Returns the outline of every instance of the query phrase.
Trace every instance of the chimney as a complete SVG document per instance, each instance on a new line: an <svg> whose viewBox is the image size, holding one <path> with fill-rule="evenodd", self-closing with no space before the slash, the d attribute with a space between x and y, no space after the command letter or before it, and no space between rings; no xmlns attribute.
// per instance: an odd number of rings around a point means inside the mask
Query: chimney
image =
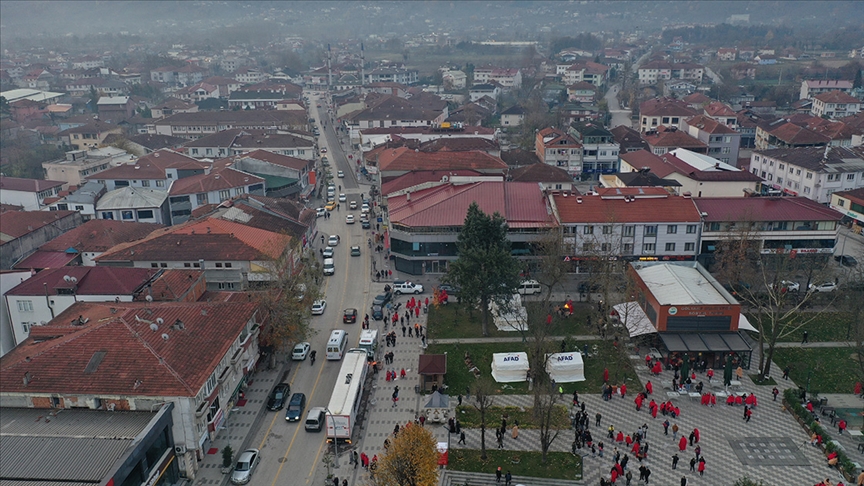
<svg viewBox="0 0 864 486"><path fill-rule="evenodd" d="M406 202L410 202L410 196L411 194L409 190L407 193L406 191Z"/></svg>

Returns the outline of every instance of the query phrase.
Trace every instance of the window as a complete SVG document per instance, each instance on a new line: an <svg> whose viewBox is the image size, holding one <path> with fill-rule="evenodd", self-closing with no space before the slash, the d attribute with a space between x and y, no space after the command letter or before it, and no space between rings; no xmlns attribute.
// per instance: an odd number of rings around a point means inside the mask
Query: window
<svg viewBox="0 0 864 486"><path fill-rule="evenodd" d="M631 243L627 243L623 244L623 253L626 254L632 254L633 252L633 244Z"/></svg>
<svg viewBox="0 0 864 486"><path fill-rule="evenodd" d="M148 180L142 180L141 183L142 187L150 187L150 181Z"/></svg>
<svg viewBox="0 0 864 486"><path fill-rule="evenodd" d="M151 268L158 268L158 263L154 263L156 262L152 263L151 264Z"/></svg>
<svg viewBox="0 0 864 486"><path fill-rule="evenodd" d="M113 212L108 211L104 211L100 214L102 214L102 219L111 220L115 219L114 218L114 216Z"/></svg>
<svg viewBox="0 0 864 486"><path fill-rule="evenodd" d="M167 268L167 263L160 263L159 267L160 266L162 268Z"/></svg>
<svg viewBox="0 0 864 486"><path fill-rule="evenodd" d="M695 234L697 231L697 225L687 225L686 229L686 233L689 234Z"/></svg>
<svg viewBox="0 0 864 486"><path fill-rule="evenodd" d="M807 172L806 175L806 179L808 179L808 180L813 178L813 174L811 172Z"/></svg>
<svg viewBox="0 0 864 486"><path fill-rule="evenodd" d="M232 282L219 282L218 285L218 289L221 290L233 290L234 288L234 283Z"/></svg>
<svg viewBox="0 0 864 486"><path fill-rule="evenodd" d="M612 233L612 226L608 225L604 225L602 228L602 232L604 235L608 235Z"/></svg>
<svg viewBox="0 0 864 486"><path fill-rule="evenodd" d="M192 148L191 150L191 154L194 155L198 155L199 152L197 148Z"/></svg>
<svg viewBox="0 0 864 486"><path fill-rule="evenodd" d="M794 168L792 167L789 168L789 173L792 174L794 173Z"/></svg>
<svg viewBox="0 0 864 486"><path fill-rule="evenodd" d="M685 243L685 252L691 252L695 250L695 243L691 242L687 243Z"/></svg>
<svg viewBox="0 0 864 486"><path fill-rule="evenodd" d="M767 174L767 180L771 181L772 179L773 181L773 174Z"/></svg>
<svg viewBox="0 0 864 486"><path fill-rule="evenodd" d="M33 304L31 300L21 300L17 302L18 310L20 312L33 312Z"/></svg>
<svg viewBox="0 0 864 486"><path fill-rule="evenodd" d="M165 181L161 180L156 180L156 186L159 187L164 187L165 185Z"/></svg>
<svg viewBox="0 0 864 486"><path fill-rule="evenodd" d="M582 251L585 252L591 252L593 248L593 245L590 243L583 243L582 247Z"/></svg>
<svg viewBox="0 0 864 486"><path fill-rule="evenodd" d="M611 249L611 244L607 243L602 243L601 246L601 251L605 252L609 252Z"/></svg>
<svg viewBox="0 0 864 486"><path fill-rule="evenodd" d="M228 262L227 262L224 264L225 268L232 268L232 263Z"/></svg>
<svg viewBox="0 0 864 486"><path fill-rule="evenodd" d="M782 177L778 177L777 180L777 184L782 185L783 183L783 179Z"/></svg>
<svg viewBox="0 0 864 486"><path fill-rule="evenodd" d="M800 176L801 175L801 171L800 169L796 169L796 173L795 174L796 176Z"/></svg>
<svg viewBox="0 0 864 486"><path fill-rule="evenodd" d="M137 213L139 219L152 219L154 218L154 214L153 210L138 210Z"/></svg>
<svg viewBox="0 0 864 486"><path fill-rule="evenodd" d="M133 211L129 210L123 210L125 211L121 211L121 216L123 220L132 220L134 219L134 215Z"/></svg>
<svg viewBox="0 0 864 486"><path fill-rule="evenodd" d="M22 322L22 327L24 334L29 333L30 328L32 323L24 322Z"/></svg>
<svg viewBox="0 0 864 486"><path fill-rule="evenodd" d="M722 149L722 153L725 154L729 154L730 152L730 147L723 147Z"/></svg>
<svg viewBox="0 0 864 486"><path fill-rule="evenodd" d="M656 236L657 232L657 226L655 225L646 225L645 228L645 235L648 236Z"/></svg>
<svg viewBox="0 0 864 486"><path fill-rule="evenodd" d="M201 206L207 204L207 194L205 193L200 193L196 195L197 201L197 205Z"/></svg>
<svg viewBox="0 0 864 486"><path fill-rule="evenodd" d="M630 236L630 237L634 236L635 232L635 226L625 226L623 229L623 236Z"/></svg>
<svg viewBox="0 0 864 486"><path fill-rule="evenodd" d="M676 244L674 243L666 243L665 246L665 251L669 252L674 251L675 251Z"/></svg>
<svg viewBox="0 0 864 486"><path fill-rule="evenodd" d="M592 235L593 233L593 226L589 225L585 225L583 229L583 233L587 235Z"/></svg>
<svg viewBox="0 0 864 486"><path fill-rule="evenodd" d="M184 263L184 268L191 268L191 263L187 262Z"/></svg>
<svg viewBox="0 0 864 486"><path fill-rule="evenodd" d="M785 164L781 163L778 166L778 167L780 170L784 170L785 168Z"/></svg>
<svg viewBox="0 0 864 486"><path fill-rule="evenodd" d="M849 175L848 173L846 177L847 181L854 181L855 177L855 173L850 173Z"/></svg>
<svg viewBox="0 0 864 486"><path fill-rule="evenodd" d="M245 188L243 187L237 187L239 188L235 188L235 195L240 195L245 193Z"/></svg>
<svg viewBox="0 0 864 486"><path fill-rule="evenodd" d="M646 253L654 253L656 246L654 243L647 243L643 245L643 252Z"/></svg>
<svg viewBox="0 0 864 486"><path fill-rule="evenodd" d="M805 186L804 189L804 194L810 194L810 187Z"/></svg>
<svg viewBox="0 0 864 486"><path fill-rule="evenodd" d="M222 263L220 262L216 262L215 265L216 268L222 268Z"/></svg>
<svg viewBox="0 0 864 486"><path fill-rule="evenodd" d="M224 201L230 198L230 190L220 190L219 195L220 201Z"/></svg>
<svg viewBox="0 0 864 486"><path fill-rule="evenodd" d="M667 225L667 234L677 234L677 225Z"/></svg>
<svg viewBox="0 0 864 486"><path fill-rule="evenodd" d="M82 211L84 210L84 206L82 205L76 205L75 208L76 211Z"/></svg>

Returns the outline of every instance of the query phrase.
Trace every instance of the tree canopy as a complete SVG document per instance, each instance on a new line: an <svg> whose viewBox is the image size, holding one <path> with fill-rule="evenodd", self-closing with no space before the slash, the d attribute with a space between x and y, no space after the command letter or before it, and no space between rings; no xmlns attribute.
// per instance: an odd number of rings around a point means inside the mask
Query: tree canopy
<svg viewBox="0 0 864 486"><path fill-rule="evenodd" d="M378 469L374 478L374 484L385 486L438 486L438 462L437 441L428 428L412 425L401 429L399 433L391 442L386 454L379 460Z"/></svg>
<svg viewBox="0 0 864 486"><path fill-rule="evenodd" d="M474 201L469 208L457 241L458 259L449 265L445 280L460 287L460 301L481 305L480 309L483 314L482 325L483 335L488 336L489 303L493 302L504 307L518 286L519 263L511 254L511 246L507 236L508 229L505 219L497 212L490 216L484 213Z"/></svg>

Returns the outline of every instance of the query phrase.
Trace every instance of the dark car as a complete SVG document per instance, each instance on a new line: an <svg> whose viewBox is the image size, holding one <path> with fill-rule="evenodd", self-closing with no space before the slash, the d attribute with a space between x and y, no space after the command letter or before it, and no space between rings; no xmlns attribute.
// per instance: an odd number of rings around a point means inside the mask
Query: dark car
<svg viewBox="0 0 864 486"><path fill-rule="evenodd" d="M834 257L836 261L838 261L841 265L849 267L853 267L858 264L857 260L853 257L848 255L838 255Z"/></svg>
<svg viewBox="0 0 864 486"><path fill-rule="evenodd" d="M370 229L371 227L371 225L368 219L362 219L361 222L362 229Z"/></svg>
<svg viewBox="0 0 864 486"><path fill-rule="evenodd" d="M286 411L286 421L292 422L299 421L305 407L306 399L305 394L301 393L296 393L292 395Z"/></svg>
<svg viewBox="0 0 864 486"><path fill-rule="evenodd" d="M357 317L357 309L352 308L344 309L343 318L343 323L356 323Z"/></svg>
<svg viewBox="0 0 864 486"><path fill-rule="evenodd" d="M383 320L384 316L383 315L383 307L380 305L373 305L372 308L372 318L377 321L378 320Z"/></svg>
<svg viewBox="0 0 864 486"><path fill-rule="evenodd" d="M448 284L442 284L438 286L439 291L446 291L448 295L457 295L459 292L459 288L455 286Z"/></svg>
<svg viewBox="0 0 864 486"><path fill-rule="evenodd" d="M374 299L372 305L378 305L383 306L387 304L391 300L392 296L392 292L386 292L383 294L377 295Z"/></svg>
<svg viewBox="0 0 864 486"><path fill-rule="evenodd" d="M269 411L275 411L283 408L288 396L290 393L290 385L286 383L281 383L274 388L269 397L267 406Z"/></svg>

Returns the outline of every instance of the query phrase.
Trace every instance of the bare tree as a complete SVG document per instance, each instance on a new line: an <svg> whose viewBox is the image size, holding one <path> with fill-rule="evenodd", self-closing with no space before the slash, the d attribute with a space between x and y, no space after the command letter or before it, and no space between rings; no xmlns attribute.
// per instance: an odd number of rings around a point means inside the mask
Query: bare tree
<svg viewBox="0 0 864 486"><path fill-rule="evenodd" d="M487 458L485 439L485 434L487 423L487 413L493 404L494 386L489 377L483 377L478 380L473 387L474 401L472 404L480 415L481 441L481 459L486 460Z"/></svg>
<svg viewBox="0 0 864 486"><path fill-rule="evenodd" d="M543 309L549 309L552 294L555 289L557 289L567 276L567 268L562 259L564 257L566 249L564 245L560 231L553 230L546 233L540 241L535 244L535 255L539 257L538 264L538 271L533 277L544 286L546 291L543 302Z"/></svg>
<svg viewBox="0 0 864 486"><path fill-rule="evenodd" d="M540 435L540 441L543 464L547 462L548 451L560 433L560 429L556 426L555 419L555 411L561 398L561 395L552 381L547 379L542 386L535 385L535 389L541 389L541 393L538 394L539 400L535 399L534 416L539 427ZM549 377L544 368L541 373Z"/></svg>

